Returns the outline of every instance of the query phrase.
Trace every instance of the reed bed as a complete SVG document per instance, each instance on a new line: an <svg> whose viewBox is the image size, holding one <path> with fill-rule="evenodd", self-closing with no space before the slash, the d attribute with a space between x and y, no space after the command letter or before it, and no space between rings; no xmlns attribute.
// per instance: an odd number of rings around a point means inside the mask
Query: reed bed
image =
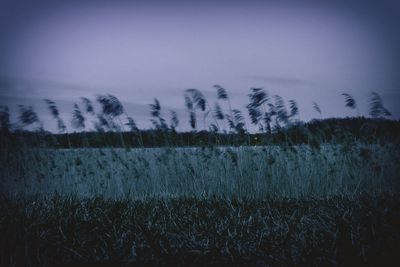
<svg viewBox="0 0 400 267"><path fill-rule="evenodd" d="M391 115L376 92L369 99L371 118L317 120L305 124L298 121L299 109L295 100L289 100L287 109L284 99L278 95L271 96L261 88L250 88L249 103L246 107L251 123L259 132L251 135L243 111L231 107L229 95L223 87L216 85L217 97L214 108L198 89L187 89L184 96L191 132L179 133L179 119L175 111L170 111L170 122L156 97L150 107L152 130L140 130L132 117L127 114L121 102L113 95L98 95L95 102L83 97L73 107L71 125L77 132L73 133L61 117L55 102L49 99L44 100L61 134L55 135L44 131L42 122L32 107L19 105L18 123L11 122L8 107L0 107L0 266L310 266L399 266L400 228L400 171L399 122L383 119ZM346 108L357 109L356 101L351 95L344 93ZM313 108L322 117L322 108L313 101Z"/></svg>
<svg viewBox="0 0 400 267"><path fill-rule="evenodd" d="M326 144L317 149L307 145L291 146L241 147L182 148L104 149L85 148L79 149L43 149L33 148L10 152L2 151L0 162L1 189L3 193L15 194L22 193L29 195L42 194L50 196L56 194L83 197L101 197L117 199L126 198L137 199L151 197L204 197L208 196L250 198L293 198L297 199L322 198L337 196L351 196L358 193L380 194L397 192L399 188L400 154L398 145L391 144L383 145L356 143L348 147L341 145Z"/></svg>

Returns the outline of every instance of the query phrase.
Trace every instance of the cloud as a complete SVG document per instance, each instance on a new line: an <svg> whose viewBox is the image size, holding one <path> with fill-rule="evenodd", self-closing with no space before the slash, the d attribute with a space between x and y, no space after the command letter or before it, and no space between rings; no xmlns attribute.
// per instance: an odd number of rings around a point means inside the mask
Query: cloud
<svg viewBox="0 0 400 267"><path fill-rule="evenodd" d="M83 94L87 94L85 92L95 91L95 89L91 87L87 86L82 86L71 83L60 82L48 80L44 80L21 78L0 77L0 97L11 97L32 98L32 99L59 96L67 91L69 95Z"/></svg>
<svg viewBox="0 0 400 267"><path fill-rule="evenodd" d="M255 75L251 76L246 76L247 79L259 82L264 82L277 85L288 86L309 86L314 85L314 82L307 80L298 78L281 76L263 75Z"/></svg>

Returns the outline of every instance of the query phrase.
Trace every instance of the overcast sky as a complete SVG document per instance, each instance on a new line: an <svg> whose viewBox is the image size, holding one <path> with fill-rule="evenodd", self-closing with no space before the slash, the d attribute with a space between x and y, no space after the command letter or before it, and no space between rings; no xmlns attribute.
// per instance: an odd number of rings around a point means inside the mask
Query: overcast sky
<svg viewBox="0 0 400 267"><path fill-rule="evenodd" d="M43 120L47 129L55 129L42 98L54 99L60 107L64 120L69 121L73 103L82 96L94 99L97 94L108 93L116 95L124 104L129 114L144 128L150 127L148 106L156 96L164 109L176 109L181 117L182 129L187 129L183 93L186 88L196 88L203 91L211 105L216 101L216 94L213 85L220 84L228 90L234 107L245 111L250 87L262 87L272 95L279 94L286 100L295 99L299 103L301 119L306 120L320 116L311 108L313 100L321 106L323 117L358 115L344 107L343 92L351 93L358 102L360 115L368 115L368 95L374 90L383 96L385 106L393 113L393 118L400 119L400 29L400 8L396 1L335 1L331 4L319 4L326 1L201 1L195 4L191 1L159 1L41 1L1 0L0 8L0 104L9 106L15 115L17 104L33 105Z"/></svg>

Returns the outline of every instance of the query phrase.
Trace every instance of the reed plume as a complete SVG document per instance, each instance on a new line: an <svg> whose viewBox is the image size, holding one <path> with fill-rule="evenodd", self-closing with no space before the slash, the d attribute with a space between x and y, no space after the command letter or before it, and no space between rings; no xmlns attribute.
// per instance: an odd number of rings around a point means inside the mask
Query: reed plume
<svg viewBox="0 0 400 267"><path fill-rule="evenodd" d="M94 115L94 108L92 103L89 99L85 97L81 97L81 99L84 105L85 111L86 113Z"/></svg>
<svg viewBox="0 0 400 267"><path fill-rule="evenodd" d="M342 93L342 97L343 95L345 99L345 106L351 109L355 109L356 107L356 102L355 100L350 94L346 93Z"/></svg>
<svg viewBox="0 0 400 267"><path fill-rule="evenodd" d="M30 106L18 105L19 109L19 114L18 118L19 122L20 123L22 128L29 126L33 124L38 124L38 130L42 130L43 128L38 116L36 112L34 111L32 106Z"/></svg>
<svg viewBox="0 0 400 267"><path fill-rule="evenodd" d="M294 100L289 100L290 109L290 113L289 117L293 117L299 114L299 109L296 101Z"/></svg>
<svg viewBox="0 0 400 267"><path fill-rule="evenodd" d="M224 115L221 107L218 103L217 101L215 104L214 113L215 117L219 120L224 120L225 116Z"/></svg>
<svg viewBox="0 0 400 267"><path fill-rule="evenodd" d="M74 109L72 113L72 118L71 123L73 128L80 130L85 128L85 118L82 113L77 103L74 104Z"/></svg>
<svg viewBox="0 0 400 267"><path fill-rule="evenodd" d="M156 98L154 98L154 102L153 104L149 104L151 111L151 113L150 111L152 117L151 121L154 127L159 130L168 130L168 126L165 120L161 115L161 106L159 100Z"/></svg>
<svg viewBox="0 0 400 267"><path fill-rule="evenodd" d="M217 89L217 96L218 98L216 99L223 100L228 100L228 95L226 91L222 86L218 85L214 85L213 87Z"/></svg>
<svg viewBox="0 0 400 267"><path fill-rule="evenodd" d="M249 116L251 120L251 123L257 126L258 125L260 130L263 131L267 128L267 129L271 129L269 123L271 118L271 114L266 112L265 104L268 100L268 93L261 88L250 88L251 92L248 96L250 100L250 102L246 107L248 111ZM261 122L265 122L267 121L266 125L262 125L264 124ZM264 118L268 118L266 119L264 121Z"/></svg>
<svg viewBox="0 0 400 267"><path fill-rule="evenodd" d="M313 109L321 115L322 115L322 114L321 110L319 106L316 102L312 102L313 108Z"/></svg>
<svg viewBox="0 0 400 267"><path fill-rule="evenodd" d="M96 99L100 104L102 108L102 114L97 116L97 117L99 121L96 125L96 129L98 126L107 125L108 127L106 128L117 131L123 130L123 125L121 119L118 117L123 114L124 114L124 108L122 104L119 100L118 98L113 95L109 94L105 95L98 95ZM119 124L118 124L113 120L117 118L118 118ZM104 123L104 120L108 121L106 122L108 123Z"/></svg>
<svg viewBox="0 0 400 267"><path fill-rule="evenodd" d="M177 128L179 124L179 119L177 113L174 111L172 110L170 111L171 115L170 128L175 131L176 127Z"/></svg>
<svg viewBox="0 0 400 267"><path fill-rule="evenodd" d="M102 108L102 112L103 114L108 115L112 117L116 117L124 113L124 109L122 104L121 103L118 99L118 98L110 94L106 94L108 95L99 95L96 100L101 104Z"/></svg>
<svg viewBox="0 0 400 267"><path fill-rule="evenodd" d="M274 95L275 105L276 110L277 114L276 116L276 120L285 124L286 125L288 125L289 116L287 111L286 108L284 101L282 97L278 95Z"/></svg>
<svg viewBox="0 0 400 267"><path fill-rule="evenodd" d="M54 101L53 101L49 99L44 99L44 100L48 107L49 112L50 112L53 117L57 122L57 127L60 133L64 133L66 130L66 126L63 120L60 118L59 111Z"/></svg>
<svg viewBox="0 0 400 267"><path fill-rule="evenodd" d="M372 92L370 98L370 110L369 114L374 118L384 117L387 116L391 116L391 113L384 107L382 98L381 97L378 93L374 92Z"/></svg>

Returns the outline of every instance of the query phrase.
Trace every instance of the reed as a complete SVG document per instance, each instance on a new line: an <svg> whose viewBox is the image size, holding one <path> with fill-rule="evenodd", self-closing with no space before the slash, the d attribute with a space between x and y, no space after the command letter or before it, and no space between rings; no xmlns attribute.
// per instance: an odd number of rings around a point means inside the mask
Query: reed
<svg viewBox="0 0 400 267"><path fill-rule="evenodd" d="M398 265L399 230L400 155L399 122L383 119L390 116L378 94L372 93L370 99L370 118L324 119L318 103L312 105L322 118L306 123L296 120L300 109L295 100L286 101L279 95L270 96L263 88L251 88L247 108L250 121L261 130L257 133L249 133L245 116L239 108L232 107L228 93L222 86L216 85L217 97L214 110L199 89L187 89L184 95L192 132L177 132L179 121L176 111L170 111L170 124L166 119L164 110L156 97L149 107L153 129L141 130L115 95L98 95L95 102L83 97L73 106L71 126L75 133L68 130L54 101L46 99L45 103L58 126L59 134L46 133L33 107L19 106L18 123L11 122L8 107L0 107L0 256L0 266L82 266L88 265L119 266L321 266ZM355 98L344 93L346 108L357 108ZM199 130L198 116L203 116L204 131ZM91 130L91 118L96 131Z"/></svg>

